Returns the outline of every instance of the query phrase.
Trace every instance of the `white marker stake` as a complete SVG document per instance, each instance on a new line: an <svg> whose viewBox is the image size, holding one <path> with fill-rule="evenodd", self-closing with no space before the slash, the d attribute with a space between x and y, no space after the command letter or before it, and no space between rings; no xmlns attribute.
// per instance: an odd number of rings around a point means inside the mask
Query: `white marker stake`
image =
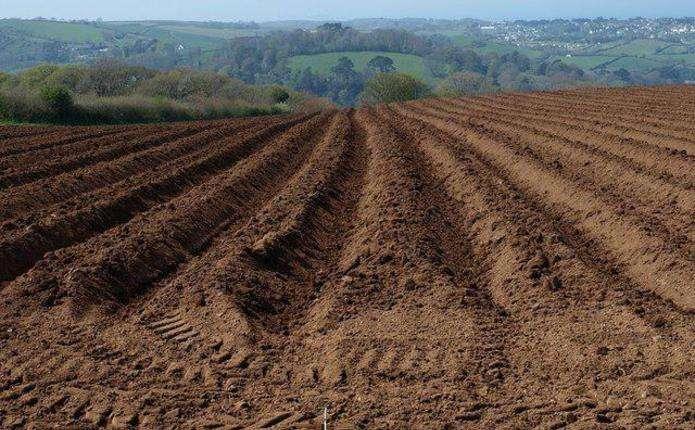
<svg viewBox="0 0 695 430"><path fill-rule="evenodd" d="M323 430L327 430L328 429L327 424L327 412L328 410L327 405L324 409L324 417Z"/></svg>

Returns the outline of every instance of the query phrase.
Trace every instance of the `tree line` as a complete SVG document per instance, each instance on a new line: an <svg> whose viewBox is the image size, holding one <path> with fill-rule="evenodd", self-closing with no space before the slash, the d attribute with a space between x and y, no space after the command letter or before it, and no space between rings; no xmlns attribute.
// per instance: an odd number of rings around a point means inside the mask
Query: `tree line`
<svg viewBox="0 0 695 430"><path fill-rule="evenodd" d="M161 71L125 64L112 60L103 60L91 65L71 65L63 66L43 64L16 74L0 73L0 120L18 122L61 123L118 123L151 122L203 119L283 113L293 111L317 110L326 106L301 94L278 85L249 85L239 80L215 72L184 69Z"/></svg>

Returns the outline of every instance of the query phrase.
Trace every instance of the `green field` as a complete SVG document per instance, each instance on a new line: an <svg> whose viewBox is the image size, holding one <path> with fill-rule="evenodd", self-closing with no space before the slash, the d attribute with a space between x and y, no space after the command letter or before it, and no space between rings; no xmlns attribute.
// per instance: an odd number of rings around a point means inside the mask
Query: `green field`
<svg viewBox="0 0 695 430"><path fill-rule="evenodd" d="M663 50L658 53L661 55L671 55L688 54L689 52L689 48L687 45L675 44L669 46Z"/></svg>
<svg viewBox="0 0 695 430"><path fill-rule="evenodd" d="M341 57L348 57L355 65L356 71L362 71L366 68L366 64L374 57L378 55L390 57L393 61L397 71L409 74L430 83L435 81L425 66L423 58L419 56L387 52L365 51L367 52L341 52L310 55L304 55L291 57L289 65L292 70L302 70L309 67L315 72L322 74L329 74L332 68Z"/></svg>
<svg viewBox="0 0 695 430"><path fill-rule="evenodd" d="M104 30L88 24L64 22L37 20L22 20L8 19L6 20L0 20L0 29L5 28L11 28L18 32L37 38L77 43L99 43L104 41Z"/></svg>
<svg viewBox="0 0 695 430"><path fill-rule="evenodd" d="M665 63L653 58L641 57L622 57L611 63L606 65L606 69L611 70L617 70L623 68L627 70L632 70L647 71L657 67L663 66Z"/></svg>
<svg viewBox="0 0 695 430"><path fill-rule="evenodd" d="M604 50L597 51L596 54L612 56L620 56L625 55L634 56L649 55L657 53L661 49L667 48L671 43L655 39L639 39Z"/></svg>
<svg viewBox="0 0 695 430"><path fill-rule="evenodd" d="M571 56L573 57L560 56L552 57L553 61L554 60L558 59L567 64L576 66L581 68L585 70L589 70L615 59L617 57L609 56L594 55L592 56Z"/></svg>
<svg viewBox="0 0 695 430"><path fill-rule="evenodd" d="M501 55L516 51L532 59L542 57L544 52L527 47L488 41L479 41L467 35L457 34L459 35L448 35L458 46L469 48L481 54L490 54L495 53Z"/></svg>
<svg viewBox="0 0 695 430"><path fill-rule="evenodd" d="M257 35L262 32L255 30L237 29L229 28L228 29L222 28L217 28L201 27L190 25L163 25L158 28L181 34L187 34L211 38L224 39L231 39L239 37L245 37Z"/></svg>

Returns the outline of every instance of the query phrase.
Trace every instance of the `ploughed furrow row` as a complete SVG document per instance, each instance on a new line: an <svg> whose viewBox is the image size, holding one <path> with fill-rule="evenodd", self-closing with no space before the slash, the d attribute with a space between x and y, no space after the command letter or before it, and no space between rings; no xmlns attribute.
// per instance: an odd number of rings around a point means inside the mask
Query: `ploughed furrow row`
<svg viewBox="0 0 695 430"><path fill-rule="evenodd" d="M0 126L0 138L4 141L11 139L19 138L34 137L46 134L51 132L55 130L55 127L45 126Z"/></svg>
<svg viewBox="0 0 695 430"><path fill-rule="evenodd" d="M43 163L60 161L62 159L76 156L85 152L97 150L101 148L105 145L122 144L122 142L141 137L150 135L136 128L126 129L114 134L110 134L77 141L77 142L44 149L38 149L22 153L7 156L0 159L0 168L8 172L14 170L26 169L28 165L32 167ZM152 132L157 132L157 130L152 130Z"/></svg>
<svg viewBox="0 0 695 430"><path fill-rule="evenodd" d="M497 118L500 122L531 131L537 134L562 140L566 144L613 160L622 164L627 168L661 181L669 182L673 187L689 190L695 188L695 176L691 171L690 167L692 163L686 155L672 153L646 145L641 145L633 141L611 136L607 136L596 131L573 129L567 125L526 115L513 115L505 112L504 114L491 107L463 106L456 102L447 100L443 100L437 104L437 108L457 116L476 116L480 115L492 120ZM427 104L432 102L423 102Z"/></svg>
<svg viewBox="0 0 695 430"><path fill-rule="evenodd" d="M508 279L515 279L514 285L528 284L527 276L535 283L544 283L555 296L550 299L560 299L563 293L571 294L573 290L566 289L566 282L570 276L576 281L574 288L583 289L580 294L602 296L594 288L600 283L582 278L588 271L593 271L592 277L599 280L608 275L619 287L626 282L639 288L639 286L617 275L614 265L599 254L592 241L578 240L575 228L543 208L542 202L528 198L510 179L487 159L472 151L467 141L462 141L460 134L434 124L426 114L395 107L394 113L401 118L400 126L410 134L413 140L420 142L420 148L446 186L455 201L468 211L470 224L467 232L479 238L471 241L477 248L476 254L489 253L494 267L491 271L496 280L491 286L491 294L501 305L513 312L524 312L530 301L513 302L514 297L528 292L512 289ZM654 310L653 317L674 312L670 306L660 306L651 293L641 296L633 290L621 291L635 302L636 308L646 303ZM509 256L514 256L513 261L504 261ZM583 269L575 269L583 265L588 266ZM559 282L552 283L557 275ZM565 303L567 307L577 303ZM572 252L568 247L575 247Z"/></svg>
<svg viewBox="0 0 695 430"><path fill-rule="evenodd" d="M311 307L301 330L304 348L289 348L271 375L283 374L290 362L314 371L308 382L300 374L293 377L293 392L304 392L312 386L319 388L346 384L355 389L348 416L371 408L373 399L377 392L376 383L389 391L396 391L409 401L416 401L420 392L413 387L413 382L436 386L439 381L467 381L469 387L499 385L504 378L506 360L504 354L505 331L501 327L502 319L497 310L475 285L471 274L476 264L467 258L465 241L461 240L458 215L454 207L410 145L379 111L359 110L355 118L365 129L367 146L371 155L367 164L363 192L356 209L354 227L341 252L340 263L325 281L321 280L319 297ZM388 411L399 399L379 397L378 402ZM427 423L432 417L422 417Z"/></svg>
<svg viewBox="0 0 695 430"><path fill-rule="evenodd" d="M468 127L489 138L503 143L521 156L528 156L543 164L546 170L550 170L579 185L585 190L598 196L606 206L611 206L618 212L623 214L641 227L646 234L656 235L688 257L695 238L695 227L692 215L695 211L695 192L678 189L665 182L638 174L611 160L584 151L556 139L527 132L522 127L506 126L502 121L469 118L468 121L456 121L459 125ZM423 109L418 111L444 119L450 119L449 115L433 109Z"/></svg>
<svg viewBox="0 0 695 430"><path fill-rule="evenodd" d="M258 330L282 334L301 321L303 313L316 295L315 275L320 272L333 270L336 259L335 251L344 239L352 210L352 204L359 189L343 189L357 181L360 170L359 146L353 146L350 139L351 125L346 113L339 113L333 119L300 169L280 185L279 192L252 216L230 226L220 233L207 251L165 282L157 295L165 301L175 292L186 291L192 296L207 295L206 307L215 309L214 314L242 315L231 330L228 325L231 321L208 318L200 329L206 337L219 337L219 332L229 332L228 339L253 327ZM219 286L225 286L224 294L238 304L231 312L225 302L216 301L209 291L219 290ZM229 350L231 356L239 346L227 342L221 347L220 356ZM148 307L158 309L151 302Z"/></svg>
<svg viewBox="0 0 695 430"><path fill-rule="evenodd" d="M181 147L191 154L165 163L166 159L156 160L163 163L159 169L152 169L157 165L151 164L142 168L143 173L92 193L86 194L45 210L36 211L0 225L5 234L0 242L0 253L7 262L0 270L0 279L9 280L29 269L47 252L75 244L127 221L137 214L149 210L159 203L163 203L202 183L219 172L229 168L258 149L269 139L305 118L282 118L275 121L268 121L266 129L235 130L236 125L212 132L207 142L199 140L184 143ZM239 132L230 139L224 135L233 131Z"/></svg>
<svg viewBox="0 0 695 430"><path fill-rule="evenodd" d="M0 219L9 219L26 214L31 211L46 207L107 186L129 178L134 174L164 167L165 163L183 156L195 157L213 143L223 144L230 138L244 138L240 136L227 136L240 131L247 134L255 132L247 130L251 125L237 127L236 122L218 129L213 129L185 138L169 142L163 145L138 153L131 154L113 161L106 161L87 167L4 190L0 194L0 201L4 202L4 206L0 207ZM269 123L274 127L282 127L282 123L291 123L300 119L294 118L276 118ZM210 163L215 164L218 158L211 158Z"/></svg>
<svg viewBox="0 0 695 430"><path fill-rule="evenodd" d="M20 278L14 284L18 290L30 294L39 289L56 289L75 299L77 303L89 303L95 300L124 302L145 291L149 285L171 273L177 266L205 250L217 234L268 200L286 177L302 162L315 143L315 135L329 118L328 113L298 124L231 169L223 171L203 184L161 206L135 217L131 221L75 246L49 256Z"/></svg>
<svg viewBox="0 0 695 430"><path fill-rule="evenodd" d="M617 128L610 123L598 123L594 121L589 122L578 120L573 115L567 115L534 113L532 109L517 108L514 104L509 104L500 100L487 98L474 100L470 105L486 109L493 109L499 114L524 118L528 120L538 121L576 131L578 135L594 136L593 139L613 139L617 141L656 155L673 163L683 162L695 156L693 143L674 139L650 136L643 133L631 132L626 132Z"/></svg>
<svg viewBox="0 0 695 430"><path fill-rule="evenodd" d="M617 115L608 110L592 111L583 104L578 106L571 103L559 103L558 100L536 95L527 95L510 94L494 98L484 97L485 100L500 101L507 106L512 106L516 108L546 114L552 117L577 120L586 123L610 127L626 135L637 139L646 135L654 138L668 141L673 140L695 146L695 128L680 130L673 126L658 123L652 124L642 117L636 121L634 116L628 117Z"/></svg>
<svg viewBox="0 0 695 430"><path fill-rule="evenodd" d="M660 356L645 358L644 351L652 347L653 339L662 339L666 336L682 337L681 346L674 351L674 364L680 362L677 379L687 380L688 356L693 338L691 318L629 280L617 274L613 263L603 260L594 244L577 239L578 232L528 198L489 162L480 157L458 138L431 125L426 117L398 109L400 118L399 127L407 132L423 153L459 210L467 215L467 227L464 231L472 245L473 257L483 267L488 278L487 286L494 301L509 312L508 323L517 328L513 340L505 344L511 369L517 369L519 377L508 385L516 393L522 385L526 394L544 392L543 397L553 396L563 386L577 388L577 375L596 372L606 358L590 353L608 341L618 345L633 344L638 351L634 358L639 364L628 372L635 374L649 373L649 368L660 365ZM503 420L525 414L524 400L516 397ZM578 361L567 357L568 341L565 336L571 337L572 348L587 352L578 355ZM619 364L629 359L623 351L608 352ZM559 411L550 408L544 412L546 421ZM552 374L552 388L545 383L548 374ZM535 384L522 382L531 374ZM644 335L634 336L636 327ZM610 334L605 333L605 327L611 327ZM597 385L600 392L606 389Z"/></svg>
<svg viewBox="0 0 695 430"><path fill-rule="evenodd" d="M542 105L554 108L561 108L566 107L576 111L598 116L602 119L616 118L628 124L632 127L646 127L650 130L660 133L669 132L667 133L677 132L677 136L690 140L695 129L695 111L690 113L674 112L668 115L660 116L649 115L640 104L627 105L623 107L614 105L619 99L610 100L598 99L590 101L585 98L580 100L570 97L566 97L543 93L523 94L509 94L514 98L522 98L528 101L536 101Z"/></svg>
<svg viewBox="0 0 695 430"><path fill-rule="evenodd" d="M646 108L663 108L667 113L670 108L676 107L687 108L687 112L692 112L692 109L695 105L692 101L693 92L692 85L681 85L679 86L645 87L637 88L590 89L585 93L589 97L594 96L608 100L618 99L618 102L622 102L627 99L630 103L642 105ZM580 99L584 95L584 90L571 90L558 93L560 94L570 94Z"/></svg>
<svg viewBox="0 0 695 430"><path fill-rule="evenodd" d="M510 97L504 96L498 98L482 97L481 99L496 106L522 113L528 112L556 119L565 123L580 127L585 127L598 130L604 133L641 142L657 147L668 148L669 152L688 154L692 156L695 151L695 142L692 133L686 133L685 137L673 135L672 130L665 134L663 126L660 130L644 130L643 126L634 127L617 120L608 118L604 115L594 116L588 116L585 108L569 107L557 109L545 106L538 102L525 103L517 101Z"/></svg>
<svg viewBox="0 0 695 430"><path fill-rule="evenodd" d="M301 324L309 306L316 297L317 291L332 277L339 276L335 269L340 265L340 254L353 227L353 217L362 187L367 156L364 141L364 132L355 120L342 112L338 117L305 167L270 204L256 215L237 243L244 244L244 253L251 257L252 264L266 270L271 279L279 272L287 285L273 287L273 283L266 283L266 288L252 290L246 301L272 308L272 315L263 324L274 331L282 331L291 329Z"/></svg>
<svg viewBox="0 0 695 430"><path fill-rule="evenodd" d="M616 144L616 140L604 138L600 139L587 138L579 140L574 133L567 132L567 127L544 127L539 125L537 121L531 121L515 118L509 115L497 115L494 110L472 107L464 108L447 100L442 100L438 102L430 102L414 103L413 106L431 106L444 113L458 117L482 119L506 125L513 128L531 133L541 138L552 139L584 153L589 153L601 158L623 165L626 169L632 170L640 174L651 178L660 183L667 182L673 187L682 191L687 191L695 187L695 180L689 168L681 171L671 167L671 160L664 160L664 156L651 156L645 151L641 151L629 144L621 143ZM687 167L690 163L684 163Z"/></svg>
<svg viewBox="0 0 695 430"><path fill-rule="evenodd" d="M53 131L47 134L3 141L0 147L0 159L6 157L24 153L43 150L60 146L72 144L104 136L122 133L129 128L125 126L119 126L117 127L95 127L75 128L69 127L52 129ZM149 127L141 126L137 126L143 133L147 131Z"/></svg>
<svg viewBox="0 0 695 430"><path fill-rule="evenodd" d="M589 93L582 95L564 91L556 92L540 93L535 96L540 97L557 98L557 102L561 101L572 104L576 106L581 106L588 103L607 110L611 112L623 112L630 115L640 115L638 116L649 118L661 123L668 124L672 123L688 127L692 125L692 118L695 112L684 110L676 101L672 100L663 107L659 108L643 101L635 101L632 96L631 90L628 89L621 94L608 97L601 95L593 95Z"/></svg>
<svg viewBox="0 0 695 430"><path fill-rule="evenodd" d="M671 252L667 244L659 238L645 235L639 227L624 219L623 215L610 208L606 208L597 197L555 173L544 169L536 161L518 157L516 153L493 140L475 131L434 116L427 116L426 120L438 128L458 137L481 157L512 180L519 189L542 202L548 210L569 221L585 235L598 243L606 250L623 266L626 273L634 282L672 301L686 311L695 310L695 295L693 291L693 263Z"/></svg>
<svg viewBox="0 0 695 430"><path fill-rule="evenodd" d="M81 152L71 152L72 156L61 157L56 154L41 154L36 157L22 157L12 161L13 168L8 168L0 177L0 189L20 185L40 179L71 171L104 161L109 161L162 145L171 141L187 137L205 129L199 125L172 130L166 130L141 137L141 132L126 133L112 137L103 138L98 141L90 141L90 145L94 145L94 149ZM121 142L120 138L127 141ZM119 139L114 142L113 138Z"/></svg>

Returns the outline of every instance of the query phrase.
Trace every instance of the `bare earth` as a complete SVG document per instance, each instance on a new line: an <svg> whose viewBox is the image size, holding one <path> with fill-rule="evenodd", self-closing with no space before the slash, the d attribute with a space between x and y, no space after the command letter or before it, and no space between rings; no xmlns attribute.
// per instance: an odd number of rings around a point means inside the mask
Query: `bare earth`
<svg viewBox="0 0 695 430"><path fill-rule="evenodd" d="M506 94L459 100L427 100L383 107L308 115L127 127L0 127L0 428L320 428L327 406L329 428L634 428L693 429L695 421L695 86Z"/></svg>

